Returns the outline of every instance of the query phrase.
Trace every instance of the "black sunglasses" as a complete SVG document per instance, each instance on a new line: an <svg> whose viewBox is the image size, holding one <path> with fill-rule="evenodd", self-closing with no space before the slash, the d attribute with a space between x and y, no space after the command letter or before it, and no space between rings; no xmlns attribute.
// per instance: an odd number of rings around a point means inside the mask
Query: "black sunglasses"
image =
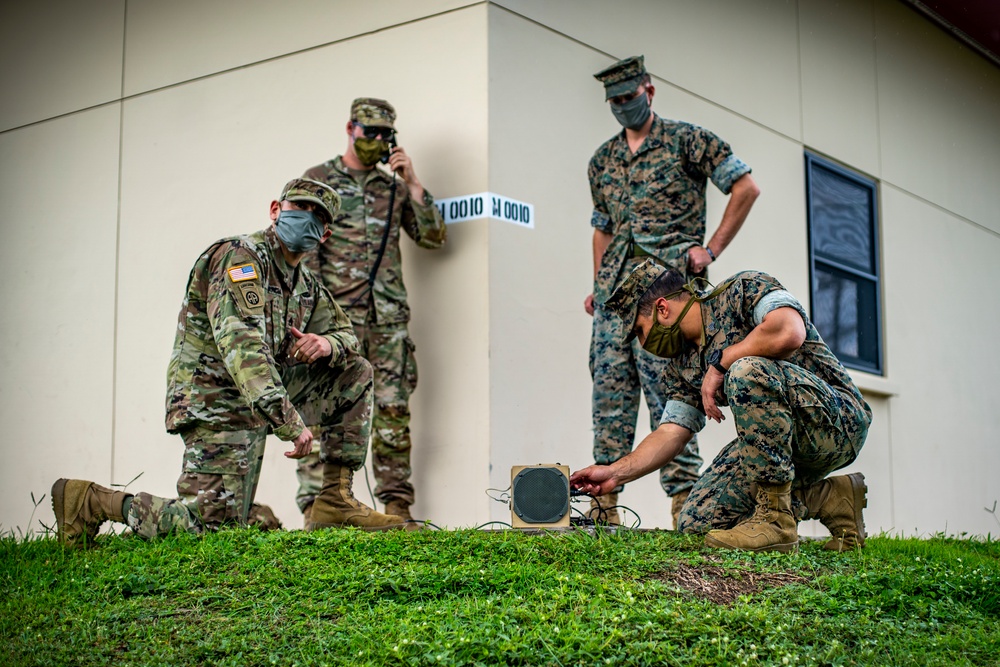
<svg viewBox="0 0 1000 667"><path fill-rule="evenodd" d="M381 139L387 141L393 141L396 132L391 128L378 126L367 126L354 121L354 125L359 127L362 129L364 137L371 139Z"/></svg>

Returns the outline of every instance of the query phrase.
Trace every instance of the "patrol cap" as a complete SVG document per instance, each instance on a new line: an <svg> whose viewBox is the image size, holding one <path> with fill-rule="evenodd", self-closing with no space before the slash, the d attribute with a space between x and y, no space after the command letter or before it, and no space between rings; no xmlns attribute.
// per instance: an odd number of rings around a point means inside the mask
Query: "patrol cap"
<svg viewBox="0 0 1000 667"><path fill-rule="evenodd" d="M320 206L328 215L328 223L334 220L334 213L341 208L341 198L329 185L305 178L296 178L286 184L278 201L310 201Z"/></svg>
<svg viewBox="0 0 1000 667"><path fill-rule="evenodd" d="M393 106L387 101L376 98L357 98L351 104L351 120L366 126L394 128L394 122L396 118L396 112Z"/></svg>
<svg viewBox="0 0 1000 667"><path fill-rule="evenodd" d="M624 342L630 342L636 335L633 331L637 315L638 304L640 299L659 277L667 273L668 269L651 259L647 259L633 270L607 300L604 305L617 314L624 321L626 334Z"/></svg>
<svg viewBox="0 0 1000 667"><path fill-rule="evenodd" d="M643 77L647 73L644 64L644 56L640 55L627 58L619 61L595 74L595 78L604 84L606 91L606 100L613 97L633 92L639 87Z"/></svg>

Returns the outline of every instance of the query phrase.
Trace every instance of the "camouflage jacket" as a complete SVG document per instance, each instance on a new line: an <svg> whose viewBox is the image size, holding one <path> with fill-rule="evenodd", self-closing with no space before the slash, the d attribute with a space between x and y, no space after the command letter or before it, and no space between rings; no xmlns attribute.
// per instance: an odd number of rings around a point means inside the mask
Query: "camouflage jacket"
<svg viewBox="0 0 1000 667"><path fill-rule="evenodd" d="M178 432L195 424L222 431L252 429L268 426L281 440L293 440L306 426L290 400L281 378L282 369L296 362L287 355L294 340L289 327L324 336L332 345L331 366L346 354L357 353L358 343L350 322L315 275L304 264L294 269L284 260L274 227L253 234L221 239L200 255L191 272L178 320L178 329L169 365L165 423L169 432Z"/></svg>
<svg viewBox="0 0 1000 667"><path fill-rule="evenodd" d="M830 386L848 407L867 413L870 422L871 411L847 371L822 339L803 307L776 279L762 272L743 271L722 283L727 286L717 297L702 304L701 309L705 340L699 345L690 347L669 365L664 377L666 404L661 423L672 422L698 433L705 425L704 407L701 398L701 385L708 368L707 360L713 352L742 341L763 319L766 314L779 307L793 307L802 315L807 336L801 347L784 361L799 366ZM729 405L724 394L719 401L719 405ZM800 376L803 383L807 376Z"/></svg>
<svg viewBox="0 0 1000 667"><path fill-rule="evenodd" d="M306 256L306 260L355 324L364 324L372 306L374 310L369 320L379 324L405 323L411 318L403 279L399 241L401 227L420 247L433 249L442 247L446 239L446 227L440 213L433 204L433 198L426 190L423 202L412 201L405 182L397 178L391 223L384 253L376 274L373 288L369 295L368 280L384 234L390 188L394 178L378 167L356 176L349 171L339 157L305 171L304 177L330 184L342 198L342 206L332 225L333 234L323 245Z"/></svg>
<svg viewBox="0 0 1000 667"><path fill-rule="evenodd" d="M588 174L594 208L591 223L594 228L614 236L600 263L594 286L594 300L602 304L625 277L623 270L634 244L666 265L685 271L687 249L704 243L706 228L706 183L709 178L724 193L728 194L734 182L750 171L749 166L732 154L730 146L708 130L688 123L666 120L655 115L650 133L635 155L629 149L624 130L601 146L590 160Z"/></svg>

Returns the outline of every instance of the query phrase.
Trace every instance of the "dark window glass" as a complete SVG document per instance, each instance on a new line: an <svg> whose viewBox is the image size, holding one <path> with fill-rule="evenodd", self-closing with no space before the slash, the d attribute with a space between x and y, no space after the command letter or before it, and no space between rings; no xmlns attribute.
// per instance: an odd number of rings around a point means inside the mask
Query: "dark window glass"
<svg viewBox="0 0 1000 667"><path fill-rule="evenodd" d="M812 320L820 334L845 366L876 373L882 373L880 291L877 240L877 194L875 182L811 154L806 154L808 216L810 248Z"/></svg>

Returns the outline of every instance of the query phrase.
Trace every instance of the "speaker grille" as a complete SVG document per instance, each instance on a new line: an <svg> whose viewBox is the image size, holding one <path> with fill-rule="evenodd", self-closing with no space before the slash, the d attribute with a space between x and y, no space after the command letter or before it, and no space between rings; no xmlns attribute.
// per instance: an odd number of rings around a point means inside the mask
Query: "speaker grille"
<svg viewBox="0 0 1000 667"><path fill-rule="evenodd" d="M516 475L512 485L512 495L515 514L527 523L556 523L565 516L569 510L569 487L567 478L558 468L526 468Z"/></svg>

